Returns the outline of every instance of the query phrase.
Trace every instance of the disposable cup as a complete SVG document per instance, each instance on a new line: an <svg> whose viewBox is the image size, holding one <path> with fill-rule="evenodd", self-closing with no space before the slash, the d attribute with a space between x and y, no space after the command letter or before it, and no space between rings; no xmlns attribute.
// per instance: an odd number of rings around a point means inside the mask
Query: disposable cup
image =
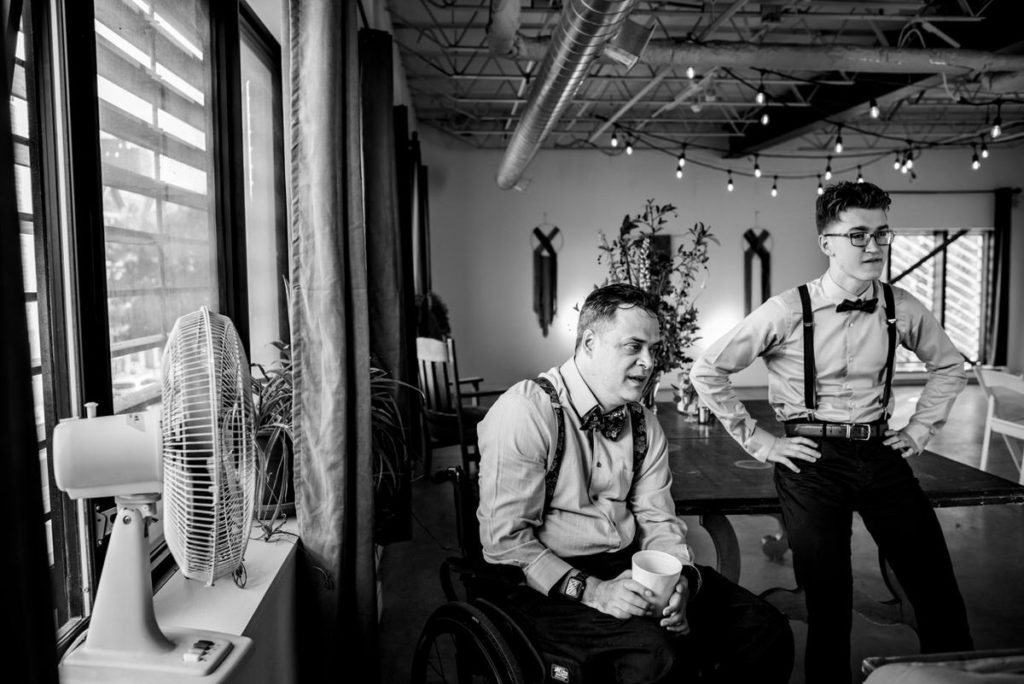
<svg viewBox="0 0 1024 684"><path fill-rule="evenodd" d="M632 578L649 589L654 593L654 597L648 597L648 601L652 604L657 615L661 615L666 607L680 576L682 565L678 559L665 552L654 550L644 550L635 553L632 557Z"/></svg>

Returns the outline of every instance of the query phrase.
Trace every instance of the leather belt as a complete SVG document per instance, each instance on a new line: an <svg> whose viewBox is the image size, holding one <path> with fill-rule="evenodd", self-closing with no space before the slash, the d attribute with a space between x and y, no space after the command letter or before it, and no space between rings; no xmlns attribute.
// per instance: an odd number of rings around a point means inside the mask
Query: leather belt
<svg viewBox="0 0 1024 684"><path fill-rule="evenodd" d="M785 424L785 431L787 436L799 436L866 441L872 438L883 436L887 427L887 423L834 423L812 422L792 422Z"/></svg>

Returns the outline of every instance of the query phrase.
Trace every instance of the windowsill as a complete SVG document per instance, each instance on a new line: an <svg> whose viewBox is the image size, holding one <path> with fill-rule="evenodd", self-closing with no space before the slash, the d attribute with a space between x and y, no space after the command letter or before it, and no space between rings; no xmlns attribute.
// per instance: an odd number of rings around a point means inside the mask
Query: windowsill
<svg viewBox="0 0 1024 684"><path fill-rule="evenodd" d="M158 624L218 632L251 638L253 643L246 661L231 681L249 684L291 684L297 681L295 624L296 565L298 524L296 518L290 518L283 527L284 534L269 542L256 538L249 541L245 554L246 583L244 588L237 587L230 577L221 578L211 587L200 581L186 580L177 569L154 596L154 608Z"/></svg>
<svg viewBox="0 0 1024 684"><path fill-rule="evenodd" d="M261 606L279 583L287 580L286 574L294 571L297 538L287 534L267 543L261 539L251 539L247 545L245 555L246 584L244 588L237 587L230 577L221 578L208 588L202 581L187 580L177 569L154 596L154 609L159 624L191 627L245 636ZM297 521L293 517L284 524L283 531L297 534Z"/></svg>

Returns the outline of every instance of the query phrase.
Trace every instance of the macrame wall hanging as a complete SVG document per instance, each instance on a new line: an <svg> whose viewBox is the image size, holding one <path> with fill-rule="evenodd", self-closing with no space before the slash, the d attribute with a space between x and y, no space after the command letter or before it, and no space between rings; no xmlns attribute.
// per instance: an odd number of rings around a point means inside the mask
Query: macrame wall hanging
<svg viewBox="0 0 1024 684"><path fill-rule="evenodd" d="M533 251L533 275L534 287L533 310L537 314L542 333L546 338L557 309L557 253L562 241L556 247L555 242L560 236L559 228L545 222L532 230L530 241Z"/></svg>
<svg viewBox="0 0 1024 684"><path fill-rule="evenodd" d="M770 239L770 232L757 227L757 216L755 211L755 226L746 230L744 234L744 274L745 314L751 313L754 307L752 294L753 264L754 258L757 257L760 268L760 296L758 305L764 302L771 296Z"/></svg>

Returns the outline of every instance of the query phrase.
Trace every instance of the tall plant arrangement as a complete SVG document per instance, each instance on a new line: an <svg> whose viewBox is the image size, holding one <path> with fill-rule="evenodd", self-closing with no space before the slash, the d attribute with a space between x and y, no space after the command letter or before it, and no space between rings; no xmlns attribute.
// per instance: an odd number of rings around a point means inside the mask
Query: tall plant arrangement
<svg viewBox="0 0 1024 684"><path fill-rule="evenodd" d="M658 315L663 342L655 351L653 375L655 382L667 373L677 370L681 371L681 382L693 360L687 352L693 343L699 339L698 311L694 303L704 287L708 273L708 250L711 243L719 244L718 240L704 223L697 222L681 232L670 232L673 220L678 219L678 210L673 204L659 204L649 198L640 212L625 216L614 239L609 240L604 232L600 233L598 263L606 264L609 272L605 284L628 283L658 297ZM653 248L653 237L670 234L682 238L674 250L663 251Z"/></svg>

